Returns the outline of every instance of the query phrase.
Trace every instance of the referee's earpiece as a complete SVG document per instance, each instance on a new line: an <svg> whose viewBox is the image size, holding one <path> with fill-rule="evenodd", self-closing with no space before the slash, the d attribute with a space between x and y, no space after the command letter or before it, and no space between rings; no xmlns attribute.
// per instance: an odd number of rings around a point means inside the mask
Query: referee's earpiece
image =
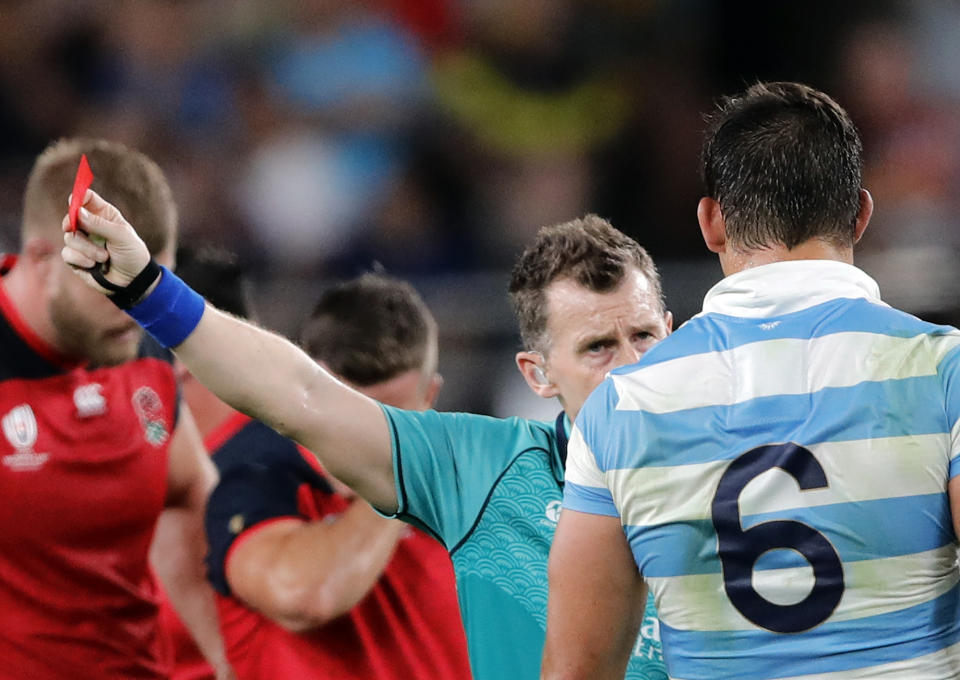
<svg viewBox="0 0 960 680"><path fill-rule="evenodd" d="M549 385L550 383L543 371L539 366L534 366L532 370L535 378L538 384L543 385Z"/></svg>

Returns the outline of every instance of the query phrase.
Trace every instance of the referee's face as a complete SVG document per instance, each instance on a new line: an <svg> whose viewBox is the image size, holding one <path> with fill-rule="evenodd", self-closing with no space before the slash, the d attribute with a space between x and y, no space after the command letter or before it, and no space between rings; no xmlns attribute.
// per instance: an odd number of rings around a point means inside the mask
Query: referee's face
<svg viewBox="0 0 960 680"><path fill-rule="evenodd" d="M664 311L649 281L638 269L629 272L618 288L611 292L599 293L590 290L570 279L557 279L546 289L548 345L542 366L547 381L540 384L542 396L558 396L569 418L573 421L591 391L600 384L610 370L637 361L649 347L669 334L672 328L672 314Z"/></svg>

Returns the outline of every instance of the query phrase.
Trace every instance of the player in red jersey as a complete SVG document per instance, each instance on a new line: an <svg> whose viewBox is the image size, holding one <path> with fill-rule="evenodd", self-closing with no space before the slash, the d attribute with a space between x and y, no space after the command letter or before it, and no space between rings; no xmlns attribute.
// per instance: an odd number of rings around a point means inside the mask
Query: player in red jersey
<svg viewBox="0 0 960 680"><path fill-rule="evenodd" d="M137 226L155 256L172 264L177 212L161 170L143 155L116 144L92 140L65 140L51 146L37 159L25 190L21 254L4 260L0 282L0 506L0 680L160 679L169 676L169 659L157 619L156 584L147 558L160 516L164 516L157 537L163 547L169 588L202 646L224 678L232 677L223 653L211 593L203 578L200 521L206 497L216 478L188 411L178 409L178 389L169 354L137 329L120 309L77 282L60 258L60 220L81 154L87 154L98 185L142 217Z"/></svg>
<svg viewBox="0 0 960 680"><path fill-rule="evenodd" d="M223 632L230 661L241 679L296 678L300 679L463 680L470 677L465 638L456 597L452 565L444 547L427 534L376 514L369 505L318 468L315 458L268 427L233 410L192 377L183 376L183 390L221 474L221 482L210 498L207 516L211 577L224 596L218 597ZM409 285L387 277L368 275L326 291L304 329L302 340L306 349L335 373L374 398L406 408L423 409L432 405L438 391L436 326L428 310ZM239 269L217 254L182 260L179 273L221 308L240 316L248 315Z"/></svg>

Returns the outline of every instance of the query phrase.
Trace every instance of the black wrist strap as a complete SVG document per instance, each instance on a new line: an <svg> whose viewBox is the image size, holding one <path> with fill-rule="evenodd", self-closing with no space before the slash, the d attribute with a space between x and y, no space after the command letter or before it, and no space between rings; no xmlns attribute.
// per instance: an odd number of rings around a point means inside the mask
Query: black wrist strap
<svg viewBox="0 0 960 680"><path fill-rule="evenodd" d="M122 290L125 288L106 279L105 274L105 266L101 263L96 264L88 270L91 275L100 286L114 293Z"/></svg>
<svg viewBox="0 0 960 680"><path fill-rule="evenodd" d="M109 290L115 291L107 297L118 307L125 310L131 308L139 302L147 290L162 274L160 266L152 258L141 272L125 287L118 286L105 279L99 266L92 270L91 274L98 284Z"/></svg>

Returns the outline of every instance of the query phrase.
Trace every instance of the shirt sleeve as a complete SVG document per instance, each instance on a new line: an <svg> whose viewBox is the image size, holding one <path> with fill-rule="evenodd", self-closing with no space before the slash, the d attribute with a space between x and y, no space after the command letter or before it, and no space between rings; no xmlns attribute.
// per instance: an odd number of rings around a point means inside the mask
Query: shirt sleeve
<svg viewBox="0 0 960 680"><path fill-rule="evenodd" d="M517 418L501 419L464 413L414 412L381 405L392 431L393 457L398 509L393 516L412 523L430 532L451 550L470 532L498 481L520 454L539 448L552 454L549 425Z"/></svg>
<svg viewBox="0 0 960 680"><path fill-rule="evenodd" d="M574 426L568 446L563 507L574 511L607 516L618 516L619 514L609 490L606 486L605 476L598 465L594 454L585 440L579 427Z"/></svg>
<svg viewBox="0 0 960 680"><path fill-rule="evenodd" d="M205 516L205 528L208 542L207 565L209 580L220 593L230 595L230 590L226 575L226 566L235 543L265 523L280 518L306 518L300 513L299 497L302 486L328 494L333 492L326 481L304 456L296 444L258 421L251 421L218 448L211 457L221 477L208 499Z"/></svg>
<svg viewBox="0 0 960 680"><path fill-rule="evenodd" d="M960 347L956 347L946 354L940 363L938 369L944 389L947 421L950 428L950 453L949 478L952 479L960 473Z"/></svg>

